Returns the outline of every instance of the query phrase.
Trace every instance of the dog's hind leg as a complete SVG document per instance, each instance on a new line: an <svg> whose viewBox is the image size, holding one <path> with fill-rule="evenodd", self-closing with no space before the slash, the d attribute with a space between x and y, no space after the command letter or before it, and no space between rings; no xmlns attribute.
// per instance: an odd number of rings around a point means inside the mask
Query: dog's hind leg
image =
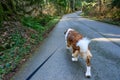
<svg viewBox="0 0 120 80"><path fill-rule="evenodd" d="M92 56L89 50L87 51L86 60L86 70L87 68L85 76L88 78L92 77L91 76L91 58Z"/></svg>

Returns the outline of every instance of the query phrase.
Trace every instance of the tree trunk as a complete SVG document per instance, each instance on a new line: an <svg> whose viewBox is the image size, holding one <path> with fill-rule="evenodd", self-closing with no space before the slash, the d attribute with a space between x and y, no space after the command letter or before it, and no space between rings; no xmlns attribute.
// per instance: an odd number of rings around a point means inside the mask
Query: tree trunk
<svg viewBox="0 0 120 80"><path fill-rule="evenodd" d="M101 0L97 0L99 1L99 11L101 14L102 5L102 1Z"/></svg>
<svg viewBox="0 0 120 80"><path fill-rule="evenodd" d="M70 6L72 11L74 11L75 7L75 1L74 0L70 0Z"/></svg>

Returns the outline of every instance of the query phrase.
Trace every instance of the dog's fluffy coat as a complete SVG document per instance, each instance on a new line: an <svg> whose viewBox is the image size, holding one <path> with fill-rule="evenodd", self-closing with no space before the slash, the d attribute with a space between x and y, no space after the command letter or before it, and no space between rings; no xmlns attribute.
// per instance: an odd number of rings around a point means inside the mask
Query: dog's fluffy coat
<svg viewBox="0 0 120 80"><path fill-rule="evenodd" d="M90 62L92 55L90 51L90 47L89 46L90 40L88 38L84 37L76 31L73 29L70 28L66 30L64 34L65 34L65 40L67 49L70 48L72 48L72 57L73 55L72 61L77 61L78 60L78 56L79 54L81 58L82 56L83 60L84 58L86 62L86 67L87 69L85 75L87 77L91 77L91 67Z"/></svg>

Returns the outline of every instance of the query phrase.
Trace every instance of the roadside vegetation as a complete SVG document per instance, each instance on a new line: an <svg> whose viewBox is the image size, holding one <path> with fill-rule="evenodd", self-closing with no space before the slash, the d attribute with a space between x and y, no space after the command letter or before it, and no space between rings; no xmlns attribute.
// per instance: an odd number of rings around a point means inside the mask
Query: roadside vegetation
<svg viewBox="0 0 120 80"><path fill-rule="evenodd" d="M120 18L120 1L118 0L0 0L0 80L10 80L11 77L18 71L20 66L33 54L35 50L40 44L48 34L54 27L55 25L59 20L62 15L73 12L74 11L78 11L82 10L83 12L83 16L87 16L92 18L94 17L99 20L103 21L114 22L119 24Z"/></svg>
<svg viewBox="0 0 120 80"><path fill-rule="evenodd" d="M0 77L4 79L5 80L9 80L9 76L10 77L16 72L18 67L24 63L27 59L28 58L32 55L37 47L47 35L49 32L55 25L59 20L60 19L59 17L51 16L45 16L47 17L38 18L37 19L32 17L24 17L20 20L22 21L13 22L9 21L3 23L4 28L1 27L0 34L1 35L0 38ZM47 19L43 21L44 18Z"/></svg>
<svg viewBox="0 0 120 80"><path fill-rule="evenodd" d="M82 16L96 20L112 24L119 25L120 27L120 0L93 0L89 1L91 0L85 0L87 1L82 1L82 9L83 13Z"/></svg>
<svg viewBox="0 0 120 80"><path fill-rule="evenodd" d="M19 69L22 64L26 62L28 58L32 55L37 48L41 44L44 39L54 27L58 21L59 21L60 17L59 15L47 14L41 13L39 10L37 15L36 13L33 9L35 8L31 9L32 11L28 13L19 11L19 8L17 11L17 6L18 8L22 5L18 4L19 5L15 4L14 5L13 7L12 1L15 2L20 1L21 0L11 0L5 1L3 0L0 4L0 11L1 9L0 16L1 16L0 19L0 80L10 80L10 79ZM29 4L25 4L27 5L21 6L24 7ZM24 10L25 11L27 10L23 8ZM29 7L31 8L31 6Z"/></svg>

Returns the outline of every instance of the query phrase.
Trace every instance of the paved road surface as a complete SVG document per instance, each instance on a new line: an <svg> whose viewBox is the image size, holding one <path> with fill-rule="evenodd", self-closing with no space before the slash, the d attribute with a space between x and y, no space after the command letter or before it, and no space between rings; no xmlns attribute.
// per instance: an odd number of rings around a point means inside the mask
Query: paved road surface
<svg viewBox="0 0 120 80"><path fill-rule="evenodd" d="M36 52L28 61L22 68L13 78L15 80L120 80L120 26L117 26L104 23L87 19L82 17L78 16L79 12L75 12L77 13L68 14L64 16L63 17L50 34L48 38L44 40L43 44L40 47ZM91 60L92 67L92 71L91 69L92 75L93 76L89 79L85 78L84 74L86 69L84 60L80 58L78 62L72 62L71 59L71 55L69 51L65 48L64 34L63 34L66 29L68 29L69 28L74 28L85 36L86 36L93 40L92 41L90 44L91 48L91 52L93 55L92 62Z"/></svg>

